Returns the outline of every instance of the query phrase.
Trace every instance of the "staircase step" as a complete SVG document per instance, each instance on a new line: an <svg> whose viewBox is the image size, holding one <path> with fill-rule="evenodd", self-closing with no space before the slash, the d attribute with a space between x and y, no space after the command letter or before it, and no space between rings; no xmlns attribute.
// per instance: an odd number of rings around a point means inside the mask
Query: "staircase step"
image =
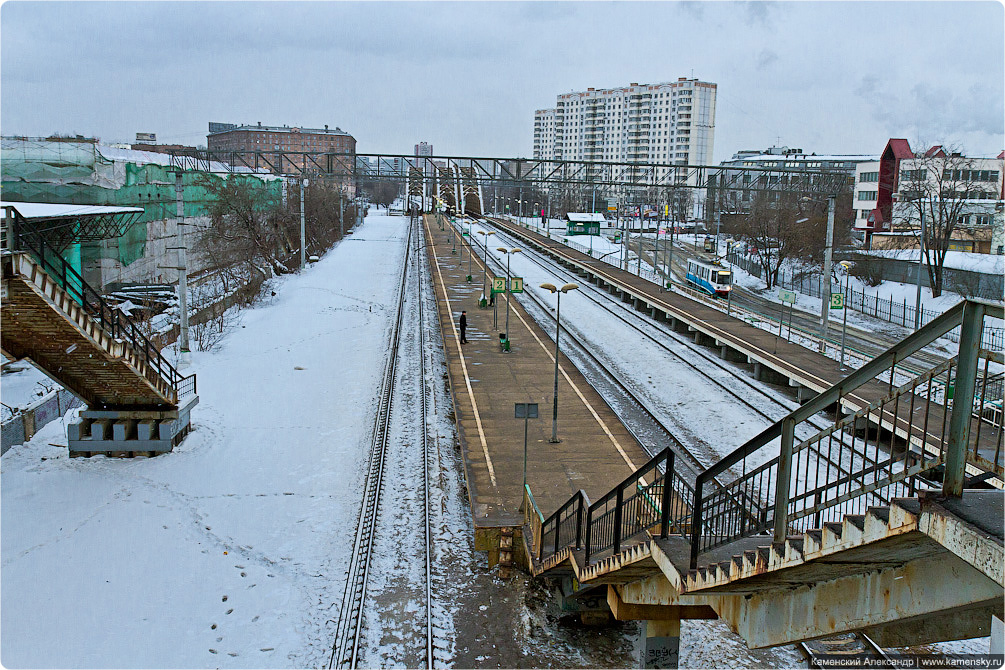
<svg viewBox="0 0 1005 670"><path fill-rule="evenodd" d="M890 515L890 509L886 506L878 506L874 507L869 507L866 513L880 519L887 524L889 523Z"/></svg>
<svg viewBox="0 0 1005 670"><path fill-rule="evenodd" d="M849 523L853 525L860 530L864 530L865 520L865 515L847 515L843 518Z"/></svg>

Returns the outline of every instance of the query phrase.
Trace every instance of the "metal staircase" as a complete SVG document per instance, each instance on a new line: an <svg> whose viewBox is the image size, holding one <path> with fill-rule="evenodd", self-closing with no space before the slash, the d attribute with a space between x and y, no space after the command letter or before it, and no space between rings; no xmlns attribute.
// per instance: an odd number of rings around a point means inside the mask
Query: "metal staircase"
<svg viewBox="0 0 1005 670"><path fill-rule="evenodd" d="M580 491L547 519L536 509L530 489L525 491L527 565L534 574L571 571L581 584L652 584L667 582L664 600L685 599L689 605L708 603L739 628L746 619L761 621L748 603L725 604L724 594L756 594L759 584L782 600L797 585L831 583L844 577L859 586L867 572L955 557L974 586L970 604L989 623L988 609L1000 611L1003 561L1001 533L992 531L1002 525L1003 437L1000 376L989 365L1003 354L981 347L984 316L1003 317L1002 306L967 300L855 371L690 480L675 471L673 454L668 448L594 504ZM923 374L910 378L898 369L898 362L945 334L959 329L959 354ZM970 548L957 551L947 526L966 536L975 507L991 515L992 522L974 536ZM822 431L808 430L807 419L851 405L859 410L837 417ZM948 522L918 508L919 504L939 505L936 499L954 501ZM748 643L778 644L782 641L750 627ZM952 634L977 630L953 611L961 623ZM876 379L883 381L887 393L876 395ZM951 627L925 633L935 639ZM991 487L991 491L973 492L972 486ZM946 593L944 611L956 595ZM857 613L859 621L881 620ZM905 633L886 631L889 640ZM765 611L785 608L777 602ZM815 628L804 634L821 636Z"/></svg>
<svg viewBox="0 0 1005 670"><path fill-rule="evenodd" d="M9 212L4 229L2 264L3 290L0 338L4 355L12 359L30 358L42 371L84 400L97 423L100 430L86 431L82 438L93 442L91 453L169 450L188 429L187 409L179 413L181 405L191 406L196 389L196 375L184 375L171 365L141 330L125 313L109 305L16 211ZM135 438L137 422L153 422L153 431L146 425L144 449L112 444L116 433ZM94 422L85 421L88 430ZM165 429L157 433L160 422Z"/></svg>

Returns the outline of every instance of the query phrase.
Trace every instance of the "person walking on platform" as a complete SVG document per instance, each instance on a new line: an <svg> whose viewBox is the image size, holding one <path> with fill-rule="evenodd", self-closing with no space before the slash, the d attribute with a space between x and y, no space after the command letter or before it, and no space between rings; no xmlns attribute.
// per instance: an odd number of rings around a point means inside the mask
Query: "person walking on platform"
<svg viewBox="0 0 1005 670"><path fill-rule="evenodd" d="M466 336L466 330L467 324L466 311L462 311L459 318L460 340L461 344L467 343Z"/></svg>

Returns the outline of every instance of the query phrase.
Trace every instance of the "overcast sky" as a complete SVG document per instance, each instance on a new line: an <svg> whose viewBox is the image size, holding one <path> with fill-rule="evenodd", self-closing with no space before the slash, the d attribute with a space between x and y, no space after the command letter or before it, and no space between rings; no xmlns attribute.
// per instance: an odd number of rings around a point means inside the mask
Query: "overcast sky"
<svg viewBox="0 0 1005 670"><path fill-rule="evenodd" d="M357 139L357 152L411 153L416 142L430 141L438 155L531 156L534 110L554 106L557 94L574 90L668 81L691 76L718 84L714 153L716 164L741 149L761 149L778 144L820 153L879 154L889 137L960 146L971 155L997 155L1005 145L1003 5L997 2L455 2L14 2L0 6L0 122L3 135L84 134L107 142L132 141L136 132L155 132L160 143L206 144L207 121L341 127Z"/></svg>

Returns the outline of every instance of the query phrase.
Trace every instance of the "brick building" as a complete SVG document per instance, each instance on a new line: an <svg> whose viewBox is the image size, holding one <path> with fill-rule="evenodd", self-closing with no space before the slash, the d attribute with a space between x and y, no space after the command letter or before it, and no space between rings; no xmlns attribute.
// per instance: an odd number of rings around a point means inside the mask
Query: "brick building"
<svg viewBox="0 0 1005 670"><path fill-rule="evenodd" d="M263 126L260 122L255 126L210 122L207 138L207 148L211 151L311 152L325 153L329 152L356 155L356 139L338 127L331 131L326 124L323 129L317 129L288 126ZM294 155L288 158L298 165L303 162ZM354 163L350 159L349 166Z"/></svg>

